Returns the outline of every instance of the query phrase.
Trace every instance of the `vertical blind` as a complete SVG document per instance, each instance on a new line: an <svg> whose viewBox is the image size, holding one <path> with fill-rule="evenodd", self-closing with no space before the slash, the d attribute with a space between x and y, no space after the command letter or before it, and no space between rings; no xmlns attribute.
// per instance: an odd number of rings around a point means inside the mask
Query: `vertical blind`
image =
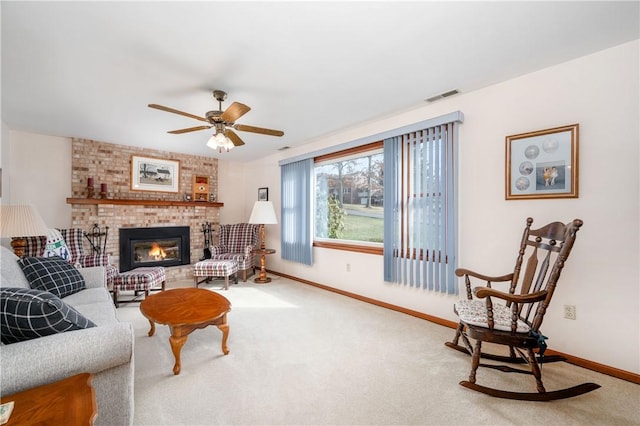
<svg viewBox="0 0 640 426"><path fill-rule="evenodd" d="M456 262L457 221L456 158L458 121L454 121L388 138L384 142L384 161L385 165L384 186L384 277L385 281L451 294L458 292L454 273Z"/></svg>
<svg viewBox="0 0 640 426"><path fill-rule="evenodd" d="M282 258L308 265L312 264L312 255L311 206L312 188L311 181L313 174L313 157L302 160L281 165L281 248Z"/></svg>

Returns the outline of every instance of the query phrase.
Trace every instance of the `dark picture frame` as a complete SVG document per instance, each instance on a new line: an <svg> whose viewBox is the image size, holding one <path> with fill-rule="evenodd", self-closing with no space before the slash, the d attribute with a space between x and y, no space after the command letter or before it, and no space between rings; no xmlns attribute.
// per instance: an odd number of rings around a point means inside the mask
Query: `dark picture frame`
<svg viewBox="0 0 640 426"><path fill-rule="evenodd" d="M505 200L526 199L567 198L578 198L578 159L579 127L578 123L565 126L531 132L508 136L506 138Z"/></svg>
<svg viewBox="0 0 640 426"><path fill-rule="evenodd" d="M268 187L261 187L263 188L258 188L258 201L268 201Z"/></svg>

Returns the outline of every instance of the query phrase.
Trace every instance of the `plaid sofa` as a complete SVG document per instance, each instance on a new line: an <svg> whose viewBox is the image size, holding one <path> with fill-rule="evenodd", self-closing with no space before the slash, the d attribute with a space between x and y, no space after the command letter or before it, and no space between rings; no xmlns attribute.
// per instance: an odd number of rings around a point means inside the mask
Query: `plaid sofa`
<svg viewBox="0 0 640 426"><path fill-rule="evenodd" d="M69 229L58 229L62 237L65 241L70 253L70 262L85 268L85 267L104 266L106 270L107 287L111 289L115 278L120 273L116 266L110 264L110 256L107 254L85 254L83 246L84 239L84 235L82 230L78 228L71 228ZM27 243L25 250L25 256L34 257L40 257L44 255L47 239L46 235L36 237L24 237Z"/></svg>
<svg viewBox="0 0 640 426"><path fill-rule="evenodd" d="M212 260L235 260L238 264L238 272L242 275L242 279L246 282L248 275L253 274L255 258L254 251L258 246L259 225L244 223L232 224L220 225L219 236L219 244L210 247Z"/></svg>

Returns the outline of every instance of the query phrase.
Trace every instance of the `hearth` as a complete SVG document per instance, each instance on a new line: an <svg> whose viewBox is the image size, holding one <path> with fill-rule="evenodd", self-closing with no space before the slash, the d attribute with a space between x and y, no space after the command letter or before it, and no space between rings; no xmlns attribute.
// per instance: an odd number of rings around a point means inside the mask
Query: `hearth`
<svg viewBox="0 0 640 426"><path fill-rule="evenodd" d="M120 228L119 233L120 259L120 271L125 272L138 267L155 266L162 266L169 267L190 264L190 228L186 226L178 226L176 227Z"/></svg>

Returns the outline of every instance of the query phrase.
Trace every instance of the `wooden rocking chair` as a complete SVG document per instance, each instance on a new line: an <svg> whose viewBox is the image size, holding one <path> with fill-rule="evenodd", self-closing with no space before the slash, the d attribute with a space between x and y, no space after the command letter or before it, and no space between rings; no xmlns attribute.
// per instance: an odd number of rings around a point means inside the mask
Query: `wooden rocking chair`
<svg viewBox="0 0 640 426"><path fill-rule="evenodd" d="M562 356L544 356L547 338L542 333L540 328L565 263L572 249L577 232L583 223L579 218L567 224L555 221L535 230L530 229L534 219L528 218L523 234L514 270L511 274L500 276L487 276L465 269L456 269L456 275L465 277L467 299L455 303L454 311L460 319L454 339L444 345L472 355L470 379L459 383L463 386L496 397L521 400L546 401L567 398L583 394L601 387L593 383L586 383L566 389L547 392L543 386L540 366L542 362L565 361ZM476 383L476 373L479 366L496 369L500 371L532 374L536 379L537 392L515 392L490 388ZM509 356L501 356L482 352L482 342L488 342L509 347ZM530 371L505 365L480 364L481 358L514 364L528 364ZM491 287L493 283L510 283L506 293ZM485 286L471 288L472 278L485 282ZM522 265L527 255L523 279L519 282ZM476 340L473 347L470 339Z"/></svg>

